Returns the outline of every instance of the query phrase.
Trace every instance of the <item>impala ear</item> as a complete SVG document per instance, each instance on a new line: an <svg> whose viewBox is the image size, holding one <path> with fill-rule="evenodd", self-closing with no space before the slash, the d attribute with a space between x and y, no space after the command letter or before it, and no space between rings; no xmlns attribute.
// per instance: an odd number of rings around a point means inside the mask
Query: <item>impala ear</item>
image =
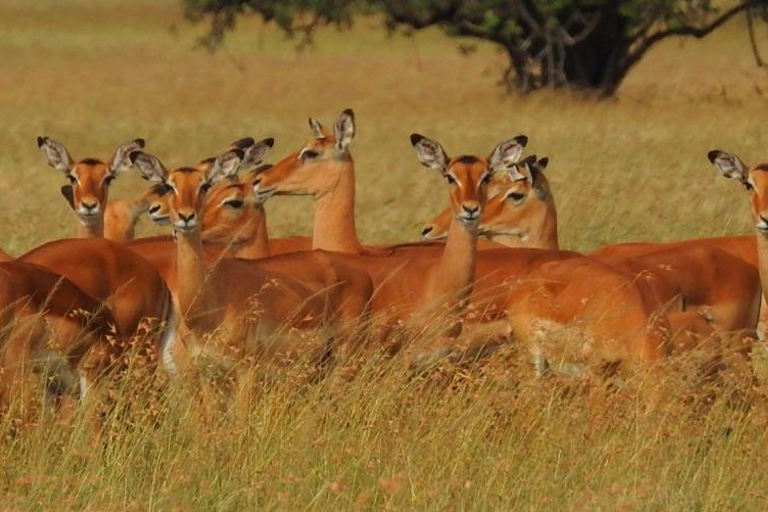
<svg viewBox="0 0 768 512"><path fill-rule="evenodd" d="M346 109L339 116L334 126L334 137L336 141L336 148L345 152L355 136L356 130L354 113L352 109Z"/></svg>
<svg viewBox="0 0 768 512"><path fill-rule="evenodd" d="M132 163L129 157L130 153L134 151L138 151L144 148L145 142L143 138L138 138L117 148L109 164L108 172L113 175L115 174L124 172L130 169Z"/></svg>
<svg viewBox="0 0 768 512"><path fill-rule="evenodd" d="M745 184L748 184L748 171L746 165L734 154L718 150L713 150L708 153L708 158L718 171L727 178L735 179Z"/></svg>
<svg viewBox="0 0 768 512"><path fill-rule="evenodd" d="M512 165L507 170L508 177L512 181L526 180L529 184L533 184L533 174L536 161L536 155L530 155L523 160ZM525 168L525 173L521 173L521 168Z"/></svg>
<svg viewBox="0 0 768 512"><path fill-rule="evenodd" d="M74 163L70 155L64 145L56 141L45 136L38 136L37 143L43 154L49 166L61 172L69 173L74 165Z"/></svg>
<svg viewBox="0 0 768 512"><path fill-rule="evenodd" d="M260 164L274 144L274 138L268 138L252 144L245 148L240 148L244 150L244 157L240 165L241 168L247 171L250 171Z"/></svg>
<svg viewBox="0 0 768 512"><path fill-rule="evenodd" d="M212 184L226 178L229 178L235 175L239 169L245 155L242 149L231 149L217 157L212 165L206 173L206 182Z"/></svg>
<svg viewBox="0 0 768 512"><path fill-rule="evenodd" d="M416 150L418 159L422 165L428 168L444 172L446 169L449 159L443 147L437 142L417 133L413 133L410 138L412 144Z"/></svg>
<svg viewBox="0 0 768 512"><path fill-rule="evenodd" d="M153 182L164 183L167 181L168 171L157 157L138 150L129 153L129 158L131 162L143 179Z"/></svg>
<svg viewBox="0 0 768 512"><path fill-rule="evenodd" d="M544 172L542 171L548 166L549 158L547 157L543 157L537 161L535 165L536 169L540 172Z"/></svg>
<svg viewBox="0 0 768 512"><path fill-rule="evenodd" d="M318 120L313 118L309 118L309 125L312 130L317 138L324 138L328 137L332 135L329 130L326 129Z"/></svg>
<svg viewBox="0 0 768 512"><path fill-rule="evenodd" d="M60 190L62 195L67 201L73 209L75 209L75 205L73 187L70 185L63 185Z"/></svg>
<svg viewBox="0 0 768 512"><path fill-rule="evenodd" d="M489 166L492 171L503 170L509 170L511 166L518 162L528 141L527 135L520 135L506 140L496 146L488 158Z"/></svg>

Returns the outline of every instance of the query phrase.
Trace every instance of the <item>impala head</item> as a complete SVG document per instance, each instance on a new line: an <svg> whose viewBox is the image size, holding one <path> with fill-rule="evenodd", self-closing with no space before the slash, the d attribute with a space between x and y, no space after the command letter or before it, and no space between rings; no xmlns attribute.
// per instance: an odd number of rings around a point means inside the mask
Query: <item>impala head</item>
<svg viewBox="0 0 768 512"><path fill-rule="evenodd" d="M245 155L244 151L240 149L231 149L214 159L212 164L204 166L205 170L195 167L180 167L170 171L154 156L138 151L131 153L130 158L139 172L147 179L165 184L170 189L168 193L168 204L170 219L175 231L183 235L198 232L201 228L203 212L209 190L217 183L234 176L238 170Z"/></svg>
<svg viewBox="0 0 768 512"><path fill-rule="evenodd" d="M543 176L543 171L548 164L548 158L537 159L535 155L531 155L508 170L503 191L489 200L486 208L486 212L480 226L480 231L487 235L505 234L516 229L529 215L533 215L532 206L540 205L542 201L546 200L550 192Z"/></svg>
<svg viewBox="0 0 768 512"><path fill-rule="evenodd" d="M521 135L504 141L495 148L489 157L462 156L450 159L441 145L419 134L411 134L411 141L417 152L417 156L423 166L439 171L447 181L450 187L451 208L457 220L468 226L477 226L485 204L488 186L495 173L510 168L518 161L527 142L527 137Z"/></svg>
<svg viewBox="0 0 768 512"><path fill-rule="evenodd" d="M54 140L41 135L37 140L38 146L41 150L49 166L63 173L70 183L62 187L61 192L84 225L95 224L103 215L108 193L109 186L119 173L124 172L130 168L131 162L128 155L132 151L144 148L144 139L136 139L117 148L110 160L106 163L98 159L88 158L75 162L70 155L65 146Z"/></svg>
<svg viewBox="0 0 768 512"><path fill-rule="evenodd" d="M206 205L202 216L205 241L218 242L218 239L208 238L208 226L217 228L209 234L213 237L216 232L235 231L234 223L242 224L247 221L243 218L249 214L247 204L254 200L249 179L241 183L233 175L226 180L219 181L212 185L207 193ZM238 169L250 170L254 174L265 166L257 166L274 143L274 139L270 138L257 142L250 138L243 138L231 144L229 149L243 151L243 159ZM148 210L149 218L159 225L169 224L171 220L171 187L161 182L153 187L156 192ZM217 161L216 156L202 160L193 167L204 174L209 173ZM148 175L141 174L143 178L150 179ZM256 171L251 170L256 167Z"/></svg>
<svg viewBox="0 0 768 512"><path fill-rule="evenodd" d="M335 188L341 176L348 171L351 158L349 146L354 138L356 129L354 115L352 109L346 109L337 119L332 133L327 130L315 119L310 119L308 123L316 136L298 151L291 154L258 176L253 183L255 193L263 200L274 194L281 195L311 195L317 197Z"/></svg>
<svg viewBox="0 0 768 512"><path fill-rule="evenodd" d="M506 173L497 173L489 186L489 195L479 227L481 234L492 235L511 233L518 234L516 226L530 214L532 205L544 200L548 197L549 193L548 185L544 182L542 170L548 165L548 157L537 160L534 154L509 168ZM450 210L445 210L422 227L421 235L424 240L437 240L444 239L448 234L451 219Z"/></svg>
<svg viewBox="0 0 768 512"><path fill-rule="evenodd" d="M743 184L750 195L750 201L751 211L756 227L760 232L768 234L768 164L762 164L749 168L734 154L718 150L713 150L708 153L709 160L724 177L737 180Z"/></svg>

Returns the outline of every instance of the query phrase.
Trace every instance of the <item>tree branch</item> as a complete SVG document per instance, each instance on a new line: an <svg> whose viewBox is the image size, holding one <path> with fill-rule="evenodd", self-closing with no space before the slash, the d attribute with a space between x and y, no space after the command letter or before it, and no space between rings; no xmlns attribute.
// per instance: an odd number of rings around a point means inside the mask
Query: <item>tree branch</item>
<svg viewBox="0 0 768 512"><path fill-rule="evenodd" d="M622 67L628 68L635 64L651 47L662 40L672 36L684 36L693 37L699 39L704 37L723 25L737 14L761 2L761 0L747 0L725 11L718 17L709 24L703 27L683 26L659 31L647 37L635 48L629 52Z"/></svg>

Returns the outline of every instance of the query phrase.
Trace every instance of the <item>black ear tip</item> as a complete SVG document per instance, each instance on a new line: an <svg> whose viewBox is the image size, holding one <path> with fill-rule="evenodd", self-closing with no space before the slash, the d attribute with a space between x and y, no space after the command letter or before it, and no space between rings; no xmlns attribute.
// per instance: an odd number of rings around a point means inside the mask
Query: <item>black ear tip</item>
<svg viewBox="0 0 768 512"><path fill-rule="evenodd" d="M343 111L344 116L345 115L354 118L354 113L353 109L349 108L348 108Z"/></svg>
<svg viewBox="0 0 768 512"><path fill-rule="evenodd" d="M274 138L270 138L263 139L263 143L269 147L272 148L274 145Z"/></svg>
<svg viewBox="0 0 768 512"><path fill-rule="evenodd" d="M43 144L45 144L47 137L42 136L38 136L37 139L37 144L39 148L42 147Z"/></svg>
<svg viewBox="0 0 768 512"><path fill-rule="evenodd" d="M410 137L411 142L414 146L416 145L424 139L425 139L425 137L417 133L412 133Z"/></svg>
<svg viewBox="0 0 768 512"><path fill-rule="evenodd" d="M133 151L129 153L129 158L132 164L135 164L136 161L139 157L141 153L141 151Z"/></svg>
<svg viewBox="0 0 768 512"><path fill-rule="evenodd" d="M520 135L516 137L516 139L520 145L524 147L527 145L528 141L528 137L524 135Z"/></svg>
<svg viewBox="0 0 768 512"><path fill-rule="evenodd" d="M538 165L543 168L544 167L545 167L548 165L549 159L548 157L543 157L538 161Z"/></svg>
<svg viewBox="0 0 768 512"><path fill-rule="evenodd" d="M708 160L712 163L716 162L715 161L722 152L719 150L712 150L707 153Z"/></svg>
<svg viewBox="0 0 768 512"><path fill-rule="evenodd" d="M246 137L238 140L231 144L233 147L238 148L246 148L252 146L255 142L253 138L251 137Z"/></svg>
<svg viewBox="0 0 768 512"><path fill-rule="evenodd" d="M134 140L134 144L135 142L140 148L144 148L145 146L145 139L141 138L138 138Z"/></svg>
<svg viewBox="0 0 768 512"><path fill-rule="evenodd" d="M241 160L244 158L245 154L245 153L242 149L237 148L232 150L232 152Z"/></svg>

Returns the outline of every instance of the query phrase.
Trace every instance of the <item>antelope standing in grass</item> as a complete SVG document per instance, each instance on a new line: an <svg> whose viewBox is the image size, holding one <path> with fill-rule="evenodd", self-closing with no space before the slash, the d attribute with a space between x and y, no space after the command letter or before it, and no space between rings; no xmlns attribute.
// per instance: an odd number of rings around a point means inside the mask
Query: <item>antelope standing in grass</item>
<svg viewBox="0 0 768 512"><path fill-rule="evenodd" d="M669 348L662 330L667 323L665 317L653 322L654 311L645 295L631 279L607 266L574 253L528 249L522 250L496 250L481 251L477 256L474 288L467 317L470 322L504 321L510 313L510 322L523 338L534 339L529 328L524 326L538 316L559 325L567 321L582 321L599 338L613 342L622 349L592 350L595 358L603 358L611 362L618 360L643 364L652 362L667 354ZM315 221L313 233L313 247L365 256L360 263L371 273L378 288L401 265L403 257L435 259L444 251L441 245L411 245L366 251L357 238L354 219L354 165L348 149L355 133L354 114L348 110L339 116L331 136L316 120L309 120L316 136L300 150L288 156L254 179L254 189L258 197L264 199L273 195L309 195L315 199ZM536 279L557 281L558 296L575 298L570 307L557 309L555 304L537 311L520 306L520 287L535 272ZM496 151L487 159L478 159L479 165L497 169L509 167L516 162L519 151ZM591 284L599 280L604 286L595 290ZM509 308L512 303L518 306L519 315ZM397 304L400 296L391 298L392 304ZM377 292L375 301L384 302ZM521 145L522 139L517 138L516 145ZM600 319L594 313L601 309Z"/></svg>
<svg viewBox="0 0 768 512"><path fill-rule="evenodd" d="M0 390L0 411L7 407L13 395L25 387L35 386L32 372L41 373L51 381L45 384L49 393L71 392L76 385L75 370L91 348L99 342L111 347L110 339L119 341L119 333L115 331L115 321L110 311L99 301L89 296L68 279L36 265L16 261L0 263ZM107 368L91 367L78 369L93 379Z"/></svg>
<svg viewBox="0 0 768 512"><path fill-rule="evenodd" d="M207 267L201 236L201 219L209 190L218 182L233 177L244 157L244 151L234 148L216 158L207 168L185 167L167 170L157 158L139 151L131 153L132 162L145 177L168 186L170 219L176 233L176 249L178 280L178 297L185 322L194 335L190 347L192 355L207 355L222 365L229 366L244 358L281 365L303 356L316 363L326 362L331 350L330 338L321 336L312 341L294 331L318 330L324 326L332 329L354 323L365 317L372 289L368 274L355 270L322 252L300 253L262 260L222 259L212 268Z"/></svg>
<svg viewBox="0 0 768 512"><path fill-rule="evenodd" d="M610 245L589 255L615 268L648 281L660 304L666 304L670 312L686 311L700 314L721 333L753 335L757 320L760 296L760 287L755 269L739 259L716 248L702 244L691 244L684 248L668 244L643 244L642 250L638 250L629 258L627 248L617 251ZM490 199L478 230L493 241L514 247L522 243L530 243L536 246L558 247L557 232L557 213L552 191L544 175L547 159L538 160L533 156L512 167L504 180L499 194ZM444 230L438 220L429 225L431 233L440 234Z"/></svg>

